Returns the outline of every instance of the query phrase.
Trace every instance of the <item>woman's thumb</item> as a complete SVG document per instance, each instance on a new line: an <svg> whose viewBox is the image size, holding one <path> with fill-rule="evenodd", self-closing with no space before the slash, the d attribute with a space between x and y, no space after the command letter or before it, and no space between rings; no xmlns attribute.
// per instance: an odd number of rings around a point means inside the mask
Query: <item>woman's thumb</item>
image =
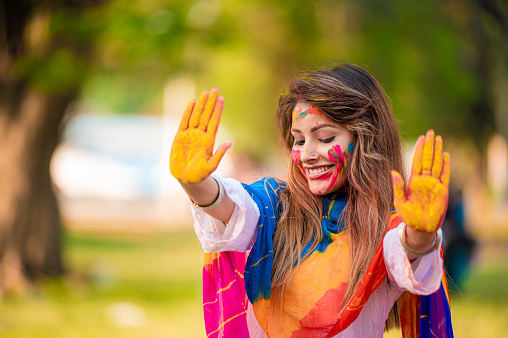
<svg viewBox="0 0 508 338"><path fill-rule="evenodd" d="M229 141L223 143L219 145L215 153L210 159L208 162L211 167L212 167L212 171L211 172L215 171L223 157L227 150L232 146L233 146L233 142Z"/></svg>
<svg viewBox="0 0 508 338"><path fill-rule="evenodd" d="M394 205L396 209L399 209L406 201L405 191L404 186L404 182L402 176L397 171L393 170L392 170L391 174L392 174L393 187L394 195Z"/></svg>

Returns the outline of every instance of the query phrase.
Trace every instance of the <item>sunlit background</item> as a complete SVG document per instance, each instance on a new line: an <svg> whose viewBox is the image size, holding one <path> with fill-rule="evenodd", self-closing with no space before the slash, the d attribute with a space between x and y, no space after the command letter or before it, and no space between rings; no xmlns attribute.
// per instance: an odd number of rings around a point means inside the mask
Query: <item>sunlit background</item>
<svg viewBox="0 0 508 338"><path fill-rule="evenodd" d="M219 174L250 183L264 176L284 177L285 159L281 156L275 123L276 101L291 77L301 71L346 62L364 66L381 82L391 100L410 161L416 138L430 128L442 135L453 162L449 211L443 227L445 234L445 261L450 280L453 325L457 337L503 337L508 331L508 85L508 5L502 0L381 1L377 0L337 1L199 0L65 0L15 1L1 0L0 11L0 337L205 337L201 305L202 251L193 231L188 199L169 172L168 159L173 136L187 102L216 84L227 100L217 142L231 140L235 143L220 165ZM401 337L397 330L386 336Z"/></svg>

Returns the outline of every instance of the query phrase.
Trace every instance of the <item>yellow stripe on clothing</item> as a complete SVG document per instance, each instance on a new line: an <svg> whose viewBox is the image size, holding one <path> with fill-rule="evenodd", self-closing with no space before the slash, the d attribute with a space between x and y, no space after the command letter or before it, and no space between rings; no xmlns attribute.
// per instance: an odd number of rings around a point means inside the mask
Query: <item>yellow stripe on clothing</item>
<svg viewBox="0 0 508 338"><path fill-rule="evenodd" d="M232 317L221 323L221 324L217 329L212 332L211 332L206 336L208 337L213 334L220 330L223 326L235 318L244 314L248 311L247 310L245 311L240 313Z"/></svg>

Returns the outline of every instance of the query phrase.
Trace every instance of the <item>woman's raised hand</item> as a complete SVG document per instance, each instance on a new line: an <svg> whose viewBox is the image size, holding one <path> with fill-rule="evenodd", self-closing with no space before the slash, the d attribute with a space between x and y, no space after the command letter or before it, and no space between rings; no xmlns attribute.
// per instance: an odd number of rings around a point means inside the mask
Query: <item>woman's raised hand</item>
<svg viewBox="0 0 508 338"><path fill-rule="evenodd" d="M215 171L226 151L232 146L232 142L224 142L219 146L214 155L213 150L217 131L221 117L224 104L224 97L217 98L218 94L218 87L213 87L210 92L204 91L200 96L198 101L192 100L188 105L184 113L177 133L174 139L170 156L170 170L172 175L183 183L197 183L206 178Z"/></svg>
<svg viewBox="0 0 508 338"><path fill-rule="evenodd" d="M392 171L394 194L394 205L406 224L418 231L431 233L437 231L441 226L447 210L449 190L448 192L450 172L450 155L446 152L442 153L443 143L441 136L435 136L433 130L429 130L425 136L420 136L417 141L411 169L411 173L406 192L404 189L404 182L400 174L396 171Z"/></svg>

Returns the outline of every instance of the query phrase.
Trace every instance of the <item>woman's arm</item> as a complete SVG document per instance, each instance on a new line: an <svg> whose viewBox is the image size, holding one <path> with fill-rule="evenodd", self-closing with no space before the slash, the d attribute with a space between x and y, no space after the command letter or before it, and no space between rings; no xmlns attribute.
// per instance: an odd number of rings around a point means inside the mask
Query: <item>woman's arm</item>
<svg viewBox="0 0 508 338"><path fill-rule="evenodd" d="M181 185L195 205L204 206L208 206L215 202L219 194L219 184L215 179L209 176L197 183L184 183L179 181ZM228 223L233 213L235 207L234 203L226 193L224 193L222 200L216 207L208 210L204 210L207 214L221 221L225 224Z"/></svg>
<svg viewBox="0 0 508 338"><path fill-rule="evenodd" d="M214 155L213 150L217 132L220 121L224 104L224 97L217 98L219 88L215 87L209 92L204 90L198 101L192 100L188 105L184 113L172 146L170 157L170 170L173 176L177 179L195 205L206 207L216 202L219 197L219 183L210 176L217 168L226 151L232 146L232 142L225 142L219 145ZM209 215L227 224L234 211L234 203L225 193L218 204L214 207L204 211Z"/></svg>
<svg viewBox="0 0 508 338"><path fill-rule="evenodd" d="M221 221L209 215L203 210L192 206L191 211L194 218L194 228L204 251L209 252L235 251L244 252L252 247L256 237L257 232L257 228L260 213L256 204L242 184L236 180L231 178L224 179L214 174L213 178L219 181L223 184L225 193L234 203L234 210L230 218L227 226Z"/></svg>
<svg viewBox="0 0 508 338"><path fill-rule="evenodd" d="M410 260L411 255L409 255L402 245L399 236L399 232L405 225L400 223L399 227L388 231L383 240L383 250L384 260L388 275L391 285L396 285L398 290L405 290L414 294L427 295L434 293L440 286L443 273L443 263L439 250L434 250L426 255L414 260Z"/></svg>
<svg viewBox="0 0 508 338"><path fill-rule="evenodd" d="M450 155L442 152L443 144L441 136L435 137L433 130L429 130L425 136L420 136L417 141L412 164L411 175L405 192L404 189L404 182L400 174L396 170L392 172L394 192L394 206L407 225L405 232L401 234L400 239L409 249L407 253L409 259L413 259L419 256L408 252L423 253L432 247L437 239L436 232L440 229L446 213L448 202L448 189L450 173Z"/></svg>

